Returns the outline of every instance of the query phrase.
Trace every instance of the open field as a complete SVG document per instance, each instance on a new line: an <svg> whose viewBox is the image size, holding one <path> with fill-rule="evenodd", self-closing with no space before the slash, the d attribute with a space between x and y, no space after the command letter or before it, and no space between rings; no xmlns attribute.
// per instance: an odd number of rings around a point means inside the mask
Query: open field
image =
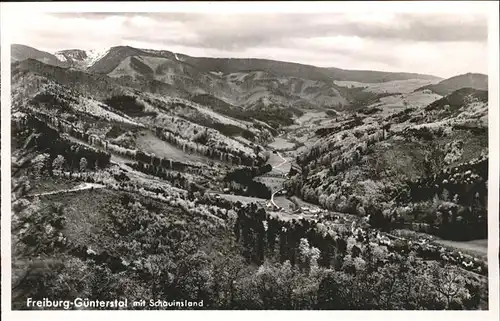
<svg viewBox="0 0 500 321"><path fill-rule="evenodd" d="M441 96L433 93L425 93L421 91L398 95L393 95L385 97L380 98L380 102L372 104L368 108L372 107L376 107L382 109L382 116L386 116L403 110L408 107L413 107L422 108L437 100L441 98Z"/></svg>
<svg viewBox="0 0 500 321"><path fill-rule="evenodd" d="M434 242L441 245L458 249L459 250L463 250L474 253L481 256L487 256L488 248L488 241L487 239L468 241L456 241L436 239Z"/></svg>
<svg viewBox="0 0 500 321"><path fill-rule="evenodd" d="M274 196L274 201L277 206L281 207L287 211L289 211L294 208L294 204L284 196L276 196L275 198Z"/></svg>
<svg viewBox="0 0 500 321"><path fill-rule="evenodd" d="M188 161L193 162L198 162L207 163L209 159L199 155L187 153L169 143L162 140L157 137L149 131L142 131L138 136L136 140L137 148L148 153L154 153L156 156L171 159L175 161L184 162Z"/></svg>
<svg viewBox="0 0 500 321"><path fill-rule="evenodd" d="M364 83L352 81L334 81L334 83L340 86L347 87L367 87L363 90L376 93L409 93L421 87L439 82L439 80L412 79L411 79L406 80L399 80L377 83Z"/></svg>
<svg viewBox="0 0 500 321"><path fill-rule="evenodd" d="M330 118L325 112L306 112L305 114L300 117L296 119L296 123L300 125L304 125L308 123L312 123L318 121L322 121L322 120Z"/></svg>
<svg viewBox="0 0 500 321"><path fill-rule="evenodd" d="M290 149L294 147L294 144L291 142L285 139L280 137L276 137L274 142L270 143L268 146L276 150L283 150Z"/></svg>

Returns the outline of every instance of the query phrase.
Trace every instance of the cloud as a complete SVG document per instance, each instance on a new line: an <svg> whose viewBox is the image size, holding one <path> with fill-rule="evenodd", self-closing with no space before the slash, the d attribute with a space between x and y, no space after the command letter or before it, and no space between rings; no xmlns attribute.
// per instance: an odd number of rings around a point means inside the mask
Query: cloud
<svg viewBox="0 0 500 321"><path fill-rule="evenodd" d="M197 56L242 57L268 58L349 69L366 69L385 68L385 70L430 73L447 76L469 71L487 73L487 17L479 14L395 13L370 13L286 14L270 13L258 14L144 13L57 13L18 17L15 30L16 41L49 51L70 48L86 49L119 45L129 45L155 49L164 49ZM437 65L422 64L426 61ZM451 61L456 61L457 65L451 65ZM445 53L454 57L445 57Z"/></svg>
<svg viewBox="0 0 500 321"><path fill-rule="evenodd" d="M113 14L91 13L76 14L79 17L91 20L102 20L111 17L122 17L130 20L141 19L149 21L150 25L162 30L173 24L180 26L197 37L187 39L185 44L195 46L206 46L220 48L242 48L271 43L282 39L295 38L305 38L323 36L354 36L371 39L384 40L439 42L487 42L487 17L461 14L405 14L393 15L361 14L357 15L347 14L235 14L231 15L213 14L152 13L148 14L140 13L117 13ZM134 32L130 38L144 37L142 33ZM153 37L162 39L161 32ZM74 18L69 14L62 15L69 19Z"/></svg>

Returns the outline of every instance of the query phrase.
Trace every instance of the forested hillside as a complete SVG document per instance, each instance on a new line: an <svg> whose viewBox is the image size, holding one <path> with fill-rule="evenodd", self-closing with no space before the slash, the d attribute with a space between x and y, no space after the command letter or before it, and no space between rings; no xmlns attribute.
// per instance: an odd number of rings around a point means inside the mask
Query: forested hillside
<svg viewBox="0 0 500 321"><path fill-rule="evenodd" d="M261 59L198 58L166 51L119 46L102 51L62 50L52 54L14 45L12 69L12 304L14 310L26 310L26 298L110 300L146 300L147 305L126 308L140 309L379 310L488 310L487 213L488 179L488 92L469 85L442 92L438 77L411 73L343 70ZM198 307L164 306L161 301L189 300L204 303Z"/></svg>

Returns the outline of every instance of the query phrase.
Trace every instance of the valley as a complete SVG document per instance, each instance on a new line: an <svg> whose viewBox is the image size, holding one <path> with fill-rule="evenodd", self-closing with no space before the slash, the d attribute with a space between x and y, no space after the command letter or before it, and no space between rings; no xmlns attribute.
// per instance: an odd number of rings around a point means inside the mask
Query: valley
<svg viewBox="0 0 500 321"><path fill-rule="evenodd" d="M13 308L22 309L26 296L35 297L48 292L55 297L152 298L203 300L209 309L488 309L487 263L488 94L483 75L469 74L446 79L418 74L346 70L259 59L198 58L172 52L120 46L93 52L69 50L52 54L21 45L12 46L12 178Z"/></svg>

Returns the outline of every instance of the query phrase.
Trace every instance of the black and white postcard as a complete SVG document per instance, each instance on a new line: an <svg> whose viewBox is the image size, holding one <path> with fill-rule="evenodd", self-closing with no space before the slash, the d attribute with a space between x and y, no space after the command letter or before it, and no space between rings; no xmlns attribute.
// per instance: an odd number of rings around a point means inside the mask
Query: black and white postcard
<svg viewBox="0 0 500 321"><path fill-rule="evenodd" d="M453 310L447 319L498 319L499 207L498 2L388 2L150 3L2 3L2 213L2 313L7 320L27 318L56 319L90 318L86 312L106 313L96 319L136 317L139 312L165 318L245 318L244 310L258 310L260 318L301 317L289 311L308 310L312 318L347 319L361 309L366 320L395 318L389 311L405 310L404 318L417 319L439 317L415 312L419 310ZM230 314L207 315L206 310L239 310Z"/></svg>

